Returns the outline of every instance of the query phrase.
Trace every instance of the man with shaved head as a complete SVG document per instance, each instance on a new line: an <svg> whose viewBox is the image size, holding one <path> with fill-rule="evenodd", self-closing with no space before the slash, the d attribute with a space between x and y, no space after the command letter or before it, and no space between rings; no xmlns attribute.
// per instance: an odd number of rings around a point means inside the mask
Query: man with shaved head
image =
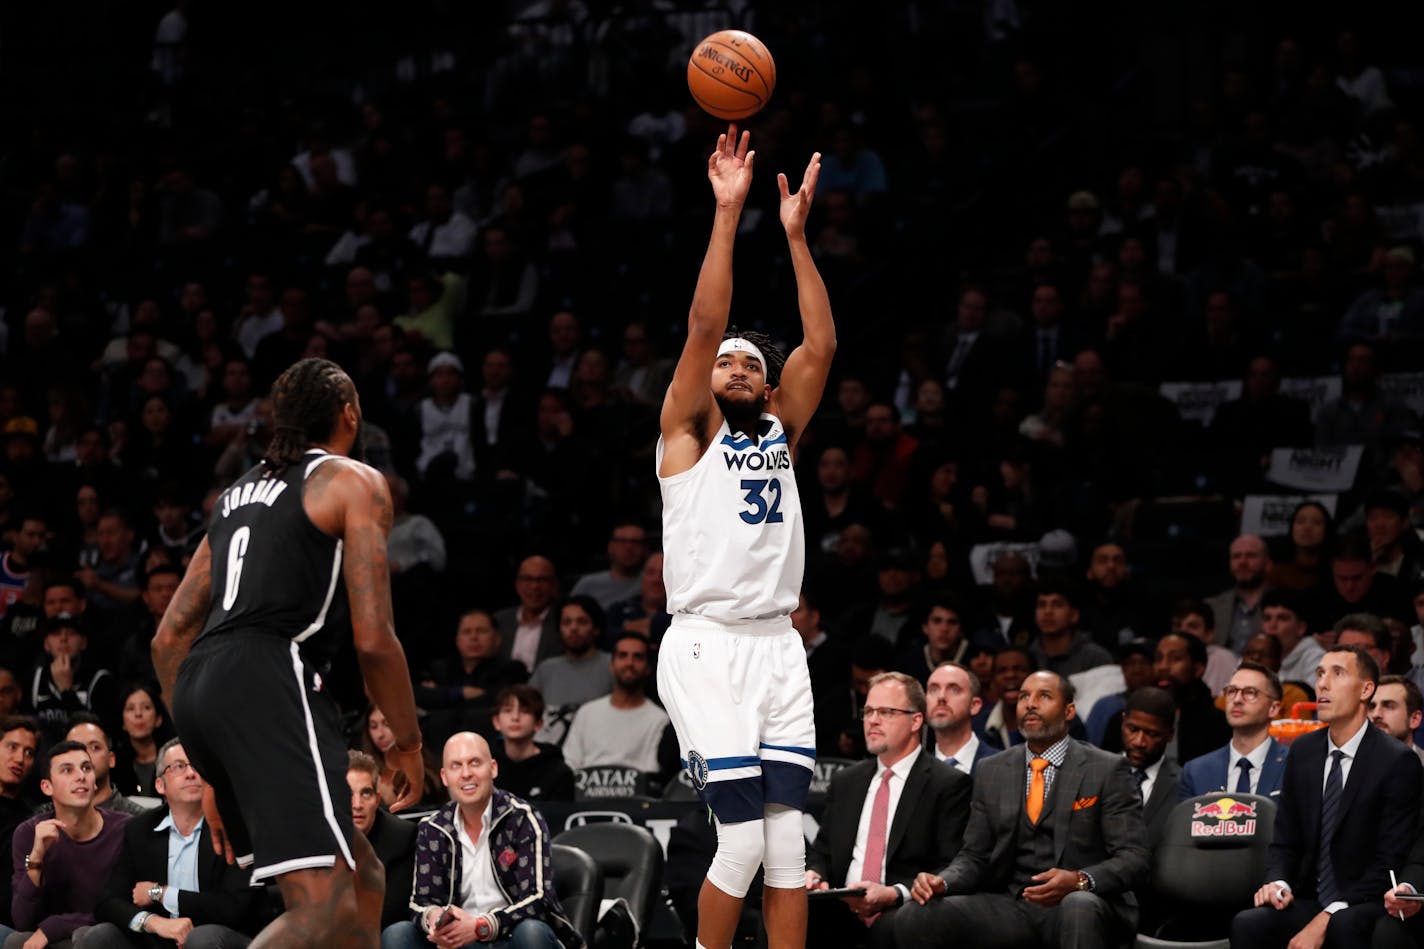
<svg viewBox="0 0 1424 949"><path fill-rule="evenodd" d="M440 775L451 801L419 824L416 846L418 858L410 906L418 914L414 920L397 924L383 932L383 949L424 949L432 942L451 949L492 941L516 949L582 949L584 942L565 914L552 887L550 834L543 818L525 800L494 787L499 769L485 740L471 731L451 735L444 747Z"/></svg>
<svg viewBox="0 0 1424 949"><path fill-rule="evenodd" d="M1257 535L1243 534L1233 540L1229 549L1229 568L1234 586L1206 600L1215 613L1216 640L1239 655L1250 638L1262 631L1261 599L1266 592L1265 579L1271 567L1271 559L1264 540Z"/></svg>

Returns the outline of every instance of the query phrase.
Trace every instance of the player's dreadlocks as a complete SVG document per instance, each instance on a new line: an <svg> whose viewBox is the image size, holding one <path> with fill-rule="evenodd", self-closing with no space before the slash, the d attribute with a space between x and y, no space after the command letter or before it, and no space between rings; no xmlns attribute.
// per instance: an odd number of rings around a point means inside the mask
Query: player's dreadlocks
<svg viewBox="0 0 1424 949"><path fill-rule="evenodd" d="M331 361L317 358L306 358L290 366L274 383L272 393L274 431L262 462L271 471L278 472L297 462L313 444L323 442L330 438L342 407L354 397L343 369Z"/></svg>
<svg viewBox="0 0 1424 949"><path fill-rule="evenodd" d="M767 382L774 390L779 385L780 373L786 361L786 354L780 350L770 337L765 334L753 331L743 331L731 325L724 334L723 340L741 337L762 351L769 365L763 367Z"/></svg>

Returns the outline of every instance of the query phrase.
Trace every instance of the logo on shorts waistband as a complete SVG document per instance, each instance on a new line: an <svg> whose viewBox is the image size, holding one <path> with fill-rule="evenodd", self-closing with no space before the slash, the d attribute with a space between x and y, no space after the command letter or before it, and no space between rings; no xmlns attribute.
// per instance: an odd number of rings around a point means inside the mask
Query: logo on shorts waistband
<svg viewBox="0 0 1424 949"><path fill-rule="evenodd" d="M692 646L692 657L699 660L701 652L701 645L700 641L695 641Z"/></svg>
<svg viewBox="0 0 1424 949"><path fill-rule="evenodd" d="M709 771L706 759L699 753L693 750L689 750L686 768L691 781L697 790L704 790L707 784Z"/></svg>

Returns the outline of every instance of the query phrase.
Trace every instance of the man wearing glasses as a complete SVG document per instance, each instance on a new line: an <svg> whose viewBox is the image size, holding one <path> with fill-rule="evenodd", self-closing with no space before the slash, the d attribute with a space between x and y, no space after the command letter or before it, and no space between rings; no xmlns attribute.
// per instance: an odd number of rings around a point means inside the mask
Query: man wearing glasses
<svg viewBox="0 0 1424 949"><path fill-rule="evenodd" d="M1270 722L1280 715L1282 688L1279 678L1265 666L1244 660L1233 675L1223 693L1228 724L1232 730L1232 739L1226 746L1184 764L1179 786L1179 800L1220 791L1255 794L1275 798L1279 797L1288 749L1269 736Z"/></svg>
<svg viewBox="0 0 1424 949"><path fill-rule="evenodd" d="M167 804L132 819L125 827L122 849L95 911L97 925L83 937L85 949L155 949L176 944L188 949L243 949L261 924L262 889L249 886L249 874L215 854L201 808L205 783L190 764L178 739L167 742L159 752L156 788Z"/></svg>
<svg viewBox="0 0 1424 949"><path fill-rule="evenodd" d="M807 855L807 889L823 890L841 886L865 889L865 896L812 904L807 945L851 945L861 934L872 949L893 945L894 910L908 900L915 874L925 866L939 867L949 862L960 848L968 818L973 779L922 750L920 740L927 700L918 680L901 672L886 672L873 677L862 714L867 750L876 757L842 770L832 779L819 832Z"/></svg>

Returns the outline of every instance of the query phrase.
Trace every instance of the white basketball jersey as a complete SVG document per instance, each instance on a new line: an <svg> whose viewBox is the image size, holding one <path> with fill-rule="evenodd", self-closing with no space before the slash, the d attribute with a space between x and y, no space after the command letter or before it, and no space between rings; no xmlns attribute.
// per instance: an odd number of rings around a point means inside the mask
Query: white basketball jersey
<svg viewBox="0 0 1424 949"><path fill-rule="evenodd" d="M668 613L689 613L728 623L788 615L797 607L805 562L804 525L790 449L781 421L765 412L761 417L759 442L731 432L724 419L705 454L691 469L671 477L659 477L663 501L664 576ZM655 462L661 468L665 445L660 437Z"/></svg>

